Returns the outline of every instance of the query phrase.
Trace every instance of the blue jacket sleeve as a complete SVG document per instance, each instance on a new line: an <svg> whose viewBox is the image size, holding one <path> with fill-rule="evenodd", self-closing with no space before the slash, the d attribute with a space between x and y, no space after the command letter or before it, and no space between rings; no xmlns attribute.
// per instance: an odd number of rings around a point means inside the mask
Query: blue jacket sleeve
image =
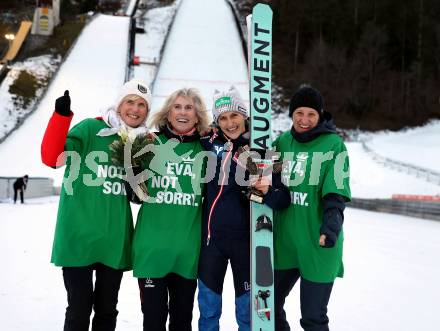
<svg viewBox="0 0 440 331"><path fill-rule="evenodd" d="M282 183L281 178L281 173L273 173L272 176L272 186L270 186L268 191L264 197L264 203L273 209L283 209L288 207L291 203L290 192L288 188Z"/></svg>
<svg viewBox="0 0 440 331"><path fill-rule="evenodd" d="M326 195L322 198L323 206L323 219L322 224L320 230L320 234L326 235L326 241L324 247L329 248L334 247L337 240L343 224L344 218L345 201L344 197L338 194L334 193L330 193Z"/></svg>

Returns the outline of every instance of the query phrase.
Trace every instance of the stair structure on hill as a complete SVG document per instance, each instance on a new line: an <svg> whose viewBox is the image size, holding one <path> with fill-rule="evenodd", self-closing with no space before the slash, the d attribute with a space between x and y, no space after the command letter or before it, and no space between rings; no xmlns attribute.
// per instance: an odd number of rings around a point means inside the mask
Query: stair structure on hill
<svg viewBox="0 0 440 331"><path fill-rule="evenodd" d="M362 141L362 146L365 151L378 163L384 166L397 171L407 173L421 179L433 184L440 185L440 172L428 169L393 159L379 154L369 147L365 141Z"/></svg>
<svg viewBox="0 0 440 331"><path fill-rule="evenodd" d="M32 25L32 22L28 21L22 21L20 25L19 29L13 40L10 44L10 46L6 54L0 62L1 63L7 63L14 60L22 46L26 38L27 37Z"/></svg>

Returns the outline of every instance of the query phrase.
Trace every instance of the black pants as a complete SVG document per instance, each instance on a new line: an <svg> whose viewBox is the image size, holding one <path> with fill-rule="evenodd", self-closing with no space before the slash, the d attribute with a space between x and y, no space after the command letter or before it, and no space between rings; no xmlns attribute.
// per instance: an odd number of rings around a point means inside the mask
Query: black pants
<svg viewBox="0 0 440 331"><path fill-rule="evenodd" d="M141 299L141 306L143 314L143 331L166 331L166 322L169 313L169 331L191 331L192 314L194 299L197 283L195 279L187 279L176 274L172 273L162 278L144 278L138 279Z"/></svg>
<svg viewBox="0 0 440 331"><path fill-rule="evenodd" d="M86 331L89 329L90 317L93 307L94 313L92 328L93 331L110 331L115 330L116 326L118 294L122 278L123 271L111 268L99 263L84 267L63 267L63 274L64 282L67 293L68 305L65 318L64 331ZM96 280L93 285L93 271L96 270Z"/></svg>
<svg viewBox="0 0 440 331"><path fill-rule="evenodd" d="M17 188L19 189L15 188L14 189L14 203L16 203L17 199L17 193L20 192L20 197L22 205L24 202L24 196L23 189Z"/></svg>
<svg viewBox="0 0 440 331"><path fill-rule="evenodd" d="M301 317L300 324L305 331L329 331L328 325L329 321L327 315L327 308L333 286L333 282L329 283L318 283L309 281L301 277L300 286ZM286 319L286 313L284 309L285 298L286 298L299 278L300 274L298 269L291 269L287 270L275 270L274 276L275 282L275 331L290 331L290 327Z"/></svg>
<svg viewBox="0 0 440 331"><path fill-rule="evenodd" d="M202 244L199 260L199 286L198 299L200 315L199 322L199 330L218 330L222 309L222 296L224 280L229 260L230 261L233 277L235 292L235 306L236 320L240 330L250 330L250 253L248 240L242 240L224 239L222 240L211 240L210 245Z"/></svg>
<svg viewBox="0 0 440 331"><path fill-rule="evenodd" d="M215 241L213 239L209 245L202 244L199 260L198 277L206 286L217 294L221 295L223 291L223 284L229 260L230 261L234 284L235 292L235 297L239 297L246 293L250 290L250 258L249 241L245 240L229 240Z"/></svg>

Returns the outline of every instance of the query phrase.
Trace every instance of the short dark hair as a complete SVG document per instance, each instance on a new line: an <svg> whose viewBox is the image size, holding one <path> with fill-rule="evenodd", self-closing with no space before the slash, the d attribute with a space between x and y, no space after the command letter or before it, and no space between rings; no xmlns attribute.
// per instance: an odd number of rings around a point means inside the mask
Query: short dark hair
<svg viewBox="0 0 440 331"><path fill-rule="evenodd" d="M289 107L289 117L292 117L293 112L298 108L303 107L308 107L313 109L317 111L321 118L323 113L324 103L322 96L318 90L309 85L304 84L300 86L300 87L294 94L291 99Z"/></svg>

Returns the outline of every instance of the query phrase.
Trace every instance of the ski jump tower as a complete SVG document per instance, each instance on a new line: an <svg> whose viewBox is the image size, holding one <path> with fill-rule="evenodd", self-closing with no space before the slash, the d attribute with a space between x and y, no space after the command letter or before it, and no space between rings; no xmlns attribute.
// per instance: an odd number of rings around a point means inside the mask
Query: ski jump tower
<svg viewBox="0 0 440 331"><path fill-rule="evenodd" d="M48 36L53 34L54 27L58 25L60 21L60 0L36 0L36 9L34 15L31 33L34 35L41 35Z"/></svg>

